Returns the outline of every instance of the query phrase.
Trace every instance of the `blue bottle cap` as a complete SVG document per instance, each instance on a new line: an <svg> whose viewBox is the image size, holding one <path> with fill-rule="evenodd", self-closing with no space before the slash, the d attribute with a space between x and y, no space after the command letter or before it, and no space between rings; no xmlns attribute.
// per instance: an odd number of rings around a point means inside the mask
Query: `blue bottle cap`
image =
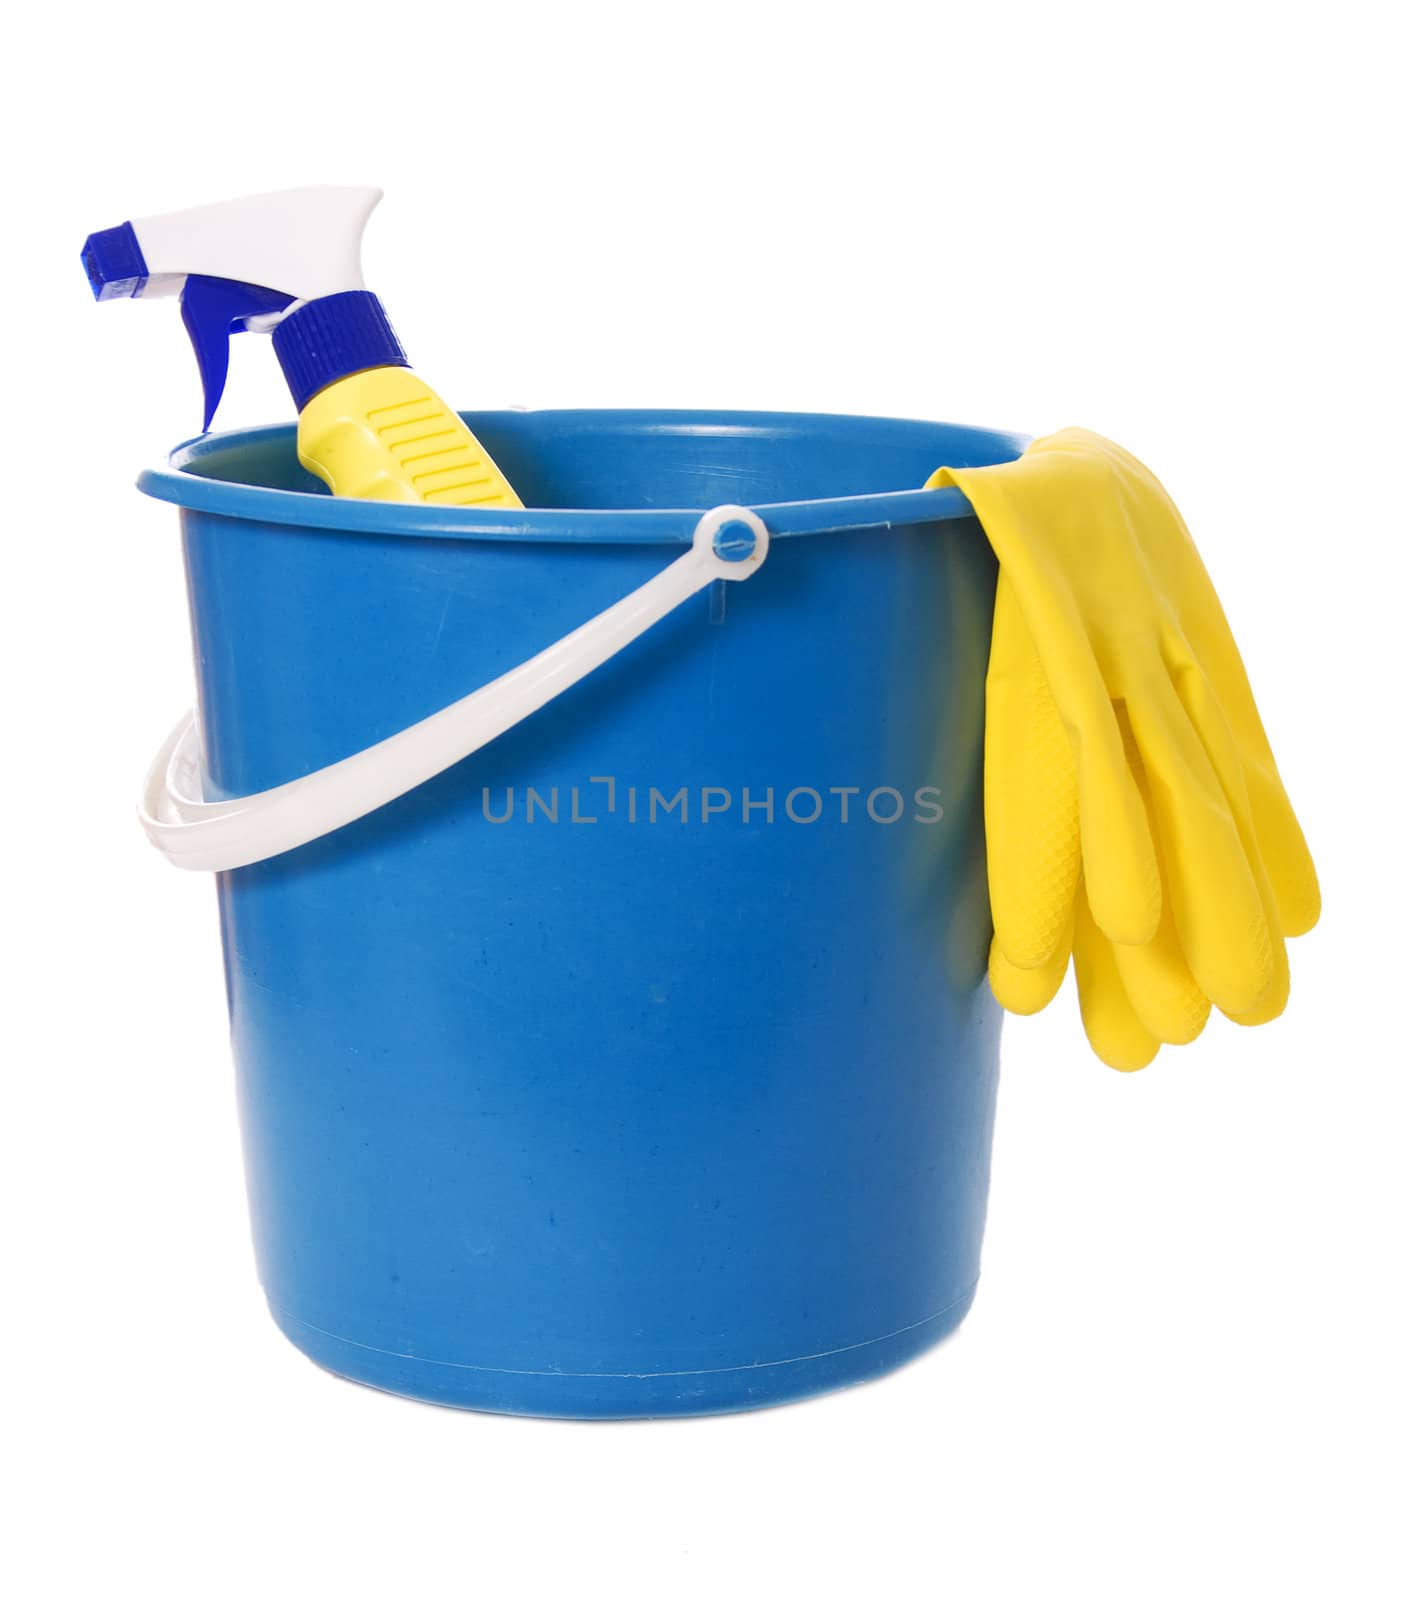
<svg viewBox="0 0 1418 1600"><path fill-rule="evenodd" d="M297 407L301 410L318 391L353 373L381 366L409 366L407 357L376 295L360 290L337 293L309 301L286 316L274 329L273 345Z"/></svg>

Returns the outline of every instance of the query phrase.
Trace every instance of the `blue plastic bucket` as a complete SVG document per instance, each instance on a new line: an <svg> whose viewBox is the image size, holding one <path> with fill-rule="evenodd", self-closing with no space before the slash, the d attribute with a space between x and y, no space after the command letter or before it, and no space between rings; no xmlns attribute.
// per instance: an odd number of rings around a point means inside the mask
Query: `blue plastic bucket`
<svg viewBox="0 0 1418 1600"><path fill-rule="evenodd" d="M980 799L983 692L995 570L985 538L957 492L914 490L935 467L1011 459L1018 437L922 422L747 413L551 412L468 418L535 512L453 511L329 498L297 465L291 427L205 437L139 484L181 508L198 675L203 784L210 799L250 795L351 756L502 673L651 578L685 547L703 510L727 499L756 508L772 538L763 569L743 585L712 584L571 690L470 758L362 819L282 855L218 875L219 895L256 1255L275 1321L302 1351L339 1375L459 1407L578 1417L670 1415L763 1406L880 1374L945 1336L967 1312L978 1275L997 1074L998 1013L983 980L989 932Z"/></svg>

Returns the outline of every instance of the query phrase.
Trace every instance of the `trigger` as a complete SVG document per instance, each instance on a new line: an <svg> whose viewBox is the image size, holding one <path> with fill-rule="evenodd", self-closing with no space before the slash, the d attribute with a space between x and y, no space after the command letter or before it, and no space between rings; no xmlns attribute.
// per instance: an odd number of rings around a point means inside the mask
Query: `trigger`
<svg viewBox="0 0 1418 1600"><path fill-rule="evenodd" d="M246 319L281 312L295 302L292 295L253 284L202 275L188 275L181 297L182 317L192 343L202 379L204 403L203 433L210 427L223 391L229 366L229 341L232 333L241 331Z"/></svg>

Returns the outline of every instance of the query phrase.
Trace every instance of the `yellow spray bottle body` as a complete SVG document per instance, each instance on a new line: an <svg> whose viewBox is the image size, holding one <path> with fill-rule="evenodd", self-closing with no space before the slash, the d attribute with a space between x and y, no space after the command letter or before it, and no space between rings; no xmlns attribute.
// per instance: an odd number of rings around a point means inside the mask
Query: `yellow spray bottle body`
<svg viewBox="0 0 1418 1600"><path fill-rule="evenodd" d="M323 186L277 192L133 221L88 236L82 260L98 300L177 294L202 376L205 403L204 430L210 426L227 374L229 336L246 329L268 331L300 415L296 444L300 461L337 495L455 506L519 507L516 492L459 416L411 371L379 300L365 289L359 260L363 227L381 193L376 189Z"/></svg>
<svg viewBox="0 0 1418 1600"><path fill-rule="evenodd" d="M324 481L335 495L381 500L418 501L445 507L519 507L522 503L498 467L462 419L421 379L406 367L384 366L358 372L328 385L309 400L300 413L296 446L301 465Z"/></svg>

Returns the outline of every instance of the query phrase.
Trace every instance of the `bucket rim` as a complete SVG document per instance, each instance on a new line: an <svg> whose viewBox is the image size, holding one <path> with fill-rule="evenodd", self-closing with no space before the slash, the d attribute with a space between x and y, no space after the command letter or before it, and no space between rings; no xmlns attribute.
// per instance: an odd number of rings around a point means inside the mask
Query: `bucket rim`
<svg viewBox="0 0 1418 1600"><path fill-rule="evenodd" d="M167 464L144 469L135 482L141 493L179 508L261 523L367 535L563 543L688 545L707 507L598 509L537 508L515 509L443 508L409 502L356 500L206 477L191 469L239 444L248 445L295 439L295 422L203 434L172 449ZM677 409L543 409L532 411L460 411L476 433L485 423L533 417L555 421L563 430L620 428L640 433L761 434L809 425L821 433L848 436L865 424L900 432L904 441L939 433L944 450L949 438L969 439L995 463L1015 459L1030 441L1028 435L1005 430L921 420L834 413ZM975 517L972 508L959 489L919 489L752 505L776 538L906 527Z"/></svg>

